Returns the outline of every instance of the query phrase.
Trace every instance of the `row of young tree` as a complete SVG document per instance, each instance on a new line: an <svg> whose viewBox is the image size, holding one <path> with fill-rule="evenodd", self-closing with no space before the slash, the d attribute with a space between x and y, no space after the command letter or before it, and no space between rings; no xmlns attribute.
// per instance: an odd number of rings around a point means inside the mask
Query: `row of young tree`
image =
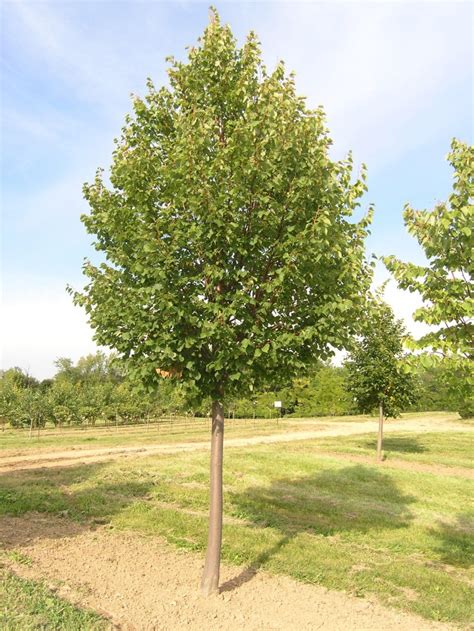
<svg viewBox="0 0 474 631"><path fill-rule="evenodd" d="M1 372L0 381L0 414L4 428L6 423L13 427L43 427L47 424L59 427L69 426L142 422L150 414L159 415L175 413L183 408L179 390L171 384L162 388L159 396L153 396L139 389L127 379L114 357L99 353L81 358L75 366L70 359L62 358L56 362L57 372L54 378L39 381L17 367Z"/></svg>
<svg viewBox="0 0 474 631"><path fill-rule="evenodd" d="M459 390L451 387L451 365L426 366L420 361L403 353L403 325L394 319L389 307L381 302L364 334L353 346L352 352L342 367L316 361L303 373L278 390L267 389L246 398L236 397L229 400L225 408L226 415L233 418L271 418L281 414L285 417L309 417L375 413L382 404L385 416L394 417L403 411L454 410L465 416L473 415L469 402L459 398ZM164 379L152 393L131 381L116 356L99 353L80 358L75 366L70 359L62 358L56 362L57 372L53 378L39 381L19 368L13 368L0 372L0 415L2 426L39 428L53 425L57 427L132 424L162 417L179 416L209 416L212 402L208 397L199 401L195 396L189 397L179 383ZM283 402L281 411L274 408L275 400Z"/></svg>

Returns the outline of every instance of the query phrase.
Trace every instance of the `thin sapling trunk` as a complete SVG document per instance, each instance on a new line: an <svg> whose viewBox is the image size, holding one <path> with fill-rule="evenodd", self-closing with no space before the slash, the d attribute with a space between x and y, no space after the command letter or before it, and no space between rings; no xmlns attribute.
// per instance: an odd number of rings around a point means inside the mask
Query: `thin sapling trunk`
<svg viewBox="0 0 474 631"><path fill-rule="evenodd" d="M208 544L201 584L201 592L205 597L218 592L219 582L221 548L222 534L223 500L222 480L223 458L224 414L222 403L213 400L212 411L211 449L210 468L210 503Z"/></svg>
<svg viewBox="0 0 474 631"><path fill-rule="evenodd" d="M383 434L384 412L383 403L379 403L379 425L378 429L377 448L377 461L380 462L382 461L382 452Z"/></svg>

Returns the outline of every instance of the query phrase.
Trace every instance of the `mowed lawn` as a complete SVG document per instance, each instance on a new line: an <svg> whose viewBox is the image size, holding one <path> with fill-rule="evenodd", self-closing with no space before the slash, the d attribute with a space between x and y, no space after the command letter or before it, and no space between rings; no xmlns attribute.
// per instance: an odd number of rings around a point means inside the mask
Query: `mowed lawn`
<svg viewBox="0 0 474 631"><path fill-rule="evenodd" d="M31 436L28 428L20 429L7 428L0 431L0 456L23 451L49 451L69 449L88 449L145 446L149 444L204 441L209 440L210 419L174 417L147 424L143 422L127 426L122 425L105 427L102 423L96 426L73 426L60 429L49 426L38 433L35 428ZM226 437L241 438L300 431L316 431L342 424L376 422L377 418L367 415L352 415L308 418L258 419L226 419ZM444 424L454 422L462 427L463 422L456 413L449 412L404 413L398 421L428 422L437 426L438 432Z"/></svg>
<svg viewBox="0 0 474 631"><path fill-rule="evenodd" d="M383 444L384 460L388 465L401 461L414 464L414 469L419 465L427 465L465 468L474 470L474 433L464 432L453 432L448 434L443 432L429 432L417 435L412 432L398 432L385 435ZM345 437L342 441L339 437L323 438L312 444L311 449L315 448L322 453L329 453L333 455L350 456L372 458L376 449L376 435L356 435ZM444 472L449 474L448 468Z"/></svg>
<svg viewBox="0 0 474 631"><path fill-rule="evenodd" d="M138 424L134 426L102 427L65 428L61 430L50 428L40 431L39 435L34 431L30 438L28 430L7 429L0 433L0 455L9 455L8 451L47 451L74 448L82 448L87 449L144 446L148 444L207 441L210 434L210 420L189 418L186 422L174 421L162 421L158 423ZM317 419L302 424L296 421L269 419L246 419L226 420L226 436L238 438L296 431L304 431L323 428L336 422L346 422L347 418L363 421L369 418L364 416L355 417L336 417Z"/></svg>
<svg viewBox="0 0 474 631"><path fill-rule="evenodd" d="M457 622L462 627L472 620L474 596L473 555L473 528L472 433L462 431L426 434L392 433L386 440L387 462L377 466L374 456L374 435L363 435L229 449L225 455L225 520L223 546L223 559L242 566L241 581L251 580L251 567L289 575L297 579L362 596L374 595L387 605L415 612L429 619ZM74 520L91 521L161 536L177 547L200 553L206 548L209 455L200 451L185 454L144 457L73 467L18 471L0 476L0 513L21 515L29 511L59 513Z"/></svg>

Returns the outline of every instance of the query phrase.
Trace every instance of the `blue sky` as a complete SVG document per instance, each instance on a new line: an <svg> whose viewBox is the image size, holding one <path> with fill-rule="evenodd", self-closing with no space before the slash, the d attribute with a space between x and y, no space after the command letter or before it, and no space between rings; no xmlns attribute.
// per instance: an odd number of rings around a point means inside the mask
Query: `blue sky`
<svg viewBox="0 0 474 631"><path fill-rule="evenodd" d="M56 356L78 357L95 349L86 320L65 292L66 283L81 286L81 263L92 252L78 215L88 209L82 199L82 183L92 178L97 167L110 165L114 137L118 135L126 113L130 111L130 93L144 94L147 75L158 85L166 80L166 55L185 58L185 47L194 44L208 21L208 2L7 2L1 4L2 20L2 291L2 367L18 365L40 377L52 375ZM405 231L401 214L405 201L418 208L431 207L449 194L453 174L445 159L452 136L473 143L473 3L425 2L311 2L215 2L222 20L230 24L240 43L251 28L259 34L266 63L270 68L281 58L295 74L298 89L311 106L324 105L334 143L334 157L340 157L352 148L356 164L366 162L369 176L366 204L375 203L376 213L367 251L382 254L393 253L407 260L423 261L418 245ZM387 290L387 298L413 331L421 330L409 319L418 299L398 291L392 283ZM377 281L387 278L384 269L377 269Z"/></svg>

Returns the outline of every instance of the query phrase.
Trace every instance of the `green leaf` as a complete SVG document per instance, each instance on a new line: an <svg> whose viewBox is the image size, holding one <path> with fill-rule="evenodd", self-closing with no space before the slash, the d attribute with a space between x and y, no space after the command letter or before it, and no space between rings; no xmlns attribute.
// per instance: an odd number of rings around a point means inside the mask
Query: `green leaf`
<svg viewBox="0 0 474 631"><path fill-rule="evenodd" d="M216 20L182 62L171 61L168 83L158 90L148 83L148 94L134 102L134 115L127 117L112 159L110 177L105 182L101 172L84 190L91 211L81 219L106 262L84 267L87 284L73 299L85 308L97 341L127 358L127 367L144 381L162 385L155 368L164 367L181 376L185 390L200 398L232 395L290 380L304 365L347 345L363 318L365 298L371 283L372 269L365 259L365 244L371 213L357 223L351 219L365 190L365 171L354 178L352 160L333 161L329 152L331 141L321 109L311 110L295 92L294 81L281 66L271 75L264 69L263 56L253 35L241 49L229 28ZM266 362L257 361L263 353Z"/></svg>

